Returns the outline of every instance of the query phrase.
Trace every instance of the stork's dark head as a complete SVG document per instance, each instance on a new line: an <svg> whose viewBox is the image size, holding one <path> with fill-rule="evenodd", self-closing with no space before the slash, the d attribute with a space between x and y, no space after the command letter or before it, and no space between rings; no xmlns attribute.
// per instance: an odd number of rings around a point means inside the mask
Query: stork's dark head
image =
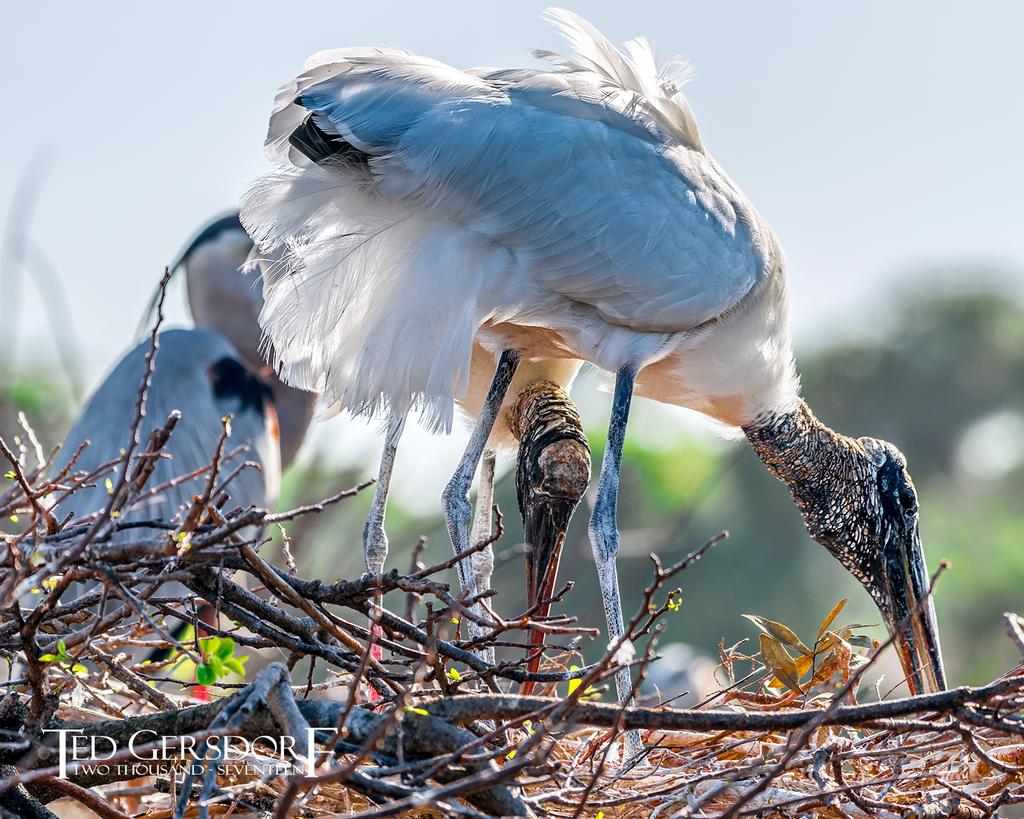
<svg viewBox="0 0 1024 819"><path fill-rule="evenodd" d="M890 443L871 438L854 439L836 433L818 421L804 404L794 412L773 418L772 422L756 429L747 429L748 438L771 472L788 484L811 537L823 546L862 583L878 607L896 645L912 693L932 692L946 688L934 608L928 595L929 579L919 535L917 495L903 454Z"/></svg>

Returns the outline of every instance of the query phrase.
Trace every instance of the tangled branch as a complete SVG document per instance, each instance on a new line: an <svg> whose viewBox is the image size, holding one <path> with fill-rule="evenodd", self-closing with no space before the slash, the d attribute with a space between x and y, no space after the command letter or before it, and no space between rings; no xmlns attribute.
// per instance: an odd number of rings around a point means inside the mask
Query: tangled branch
<svg viewBox="0 0 1024 819"><path fill-rule="evenodd" d="M16 447L0 442L9 472L0 512L22 522L18 531L0 537L0 652L12 669L0 707L0 815L53 816L46 805L59 798L76 800L102 816L123 817L144 808L169 819L231 811L234 815L327 816L343 810L376 817L428 809L450 816L581 816L586 810L628 815L733 816L828 809L842 814L986 816L1024 798L1024 677L1013 673L988 685L910 698L856 704L857 686L880 652L855 653L849 632L825 620L808 669L794 676L773 657L722 648L723 688L699 708L679 709L639 697L666 616L678 607L677 577L723 537L718 536L668 569L653 555L651 580L625 633L588 666L581 657L597 632L560 613L539 619L540 606L506 617L492 591L466 600L446 580L455 558L422 567L418 547L408 571L328 582L301 576L290 556L289 526L358 495L369 482L279 514L256 508L229 509L232 474L223 474L232 446L225 430L206 466L180 480L205 476L204 489L175 520L144 519L137 511L171 484L152 486L153 465L173 436L178 417L173 413L144 443L137 436L157 351L155 330L145 376L139 388L131 447L96 472L75 472L75 461L53 476ZM60 519L61 502L115 470L119 477L103 507L82 520ZM635 672L637 702L628 708L596 701L623 664ZM620 759L620 737L629 730L641 730L647 749L644 759ZM528 671L530 631L542 632L547 642L540 671ZM272 560L270 539L245 533L279 530L285 534L282 567ZM221 614L211 625L197 622L199 600ZM1007 634L1021 646L1020 618L1006 615ZM529 680L546 695L520 696L517 686ZM461 631L468 620L484 629L475 639ZM555 608L572 591L568 584L554 595ZM252 651L252 669L235 652ZM306 679L292 682L304 662ZM498 558L520 559L521 549Z"/></svg>

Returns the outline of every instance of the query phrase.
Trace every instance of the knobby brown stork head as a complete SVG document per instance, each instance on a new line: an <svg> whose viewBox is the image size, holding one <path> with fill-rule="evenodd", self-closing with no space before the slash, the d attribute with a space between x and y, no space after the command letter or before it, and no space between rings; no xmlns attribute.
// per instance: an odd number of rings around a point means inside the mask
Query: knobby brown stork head
<svg viewBox="0 0 1024 819"><path fill-rule="evenodd" d="M930 597L929 576L920 539L917 495L903 455L893 444L872 438L853 438L834 432L815 418L803 402L794 410L745 429L748 439L771 473L788 485L810 536L825 548L863 585L879 609L893 640L912 694L929 693L945 689L946 681L933 602Z"/></svg>

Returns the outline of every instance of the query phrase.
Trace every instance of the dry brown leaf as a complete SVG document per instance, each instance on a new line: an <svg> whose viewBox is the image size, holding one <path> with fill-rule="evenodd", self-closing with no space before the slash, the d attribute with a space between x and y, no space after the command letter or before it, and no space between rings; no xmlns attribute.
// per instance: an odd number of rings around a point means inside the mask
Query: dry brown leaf
<svg viewBox="0 0 1024 819"><path fill-rule="evenodd" d="M814 657L807 655L801 655L794 660L799 678L802 678L810 669L814 661ZM781 688L786 684L776 676L768 685L772 688Z"/></svg>
<svg viewBox="0 0 1024 819"><path fill-rule="evenodd" d="M820 626L817 637L820 640L822 636L832 624L838 615L843 609L849 600L845 597L835 605Z"/></svg>
<svg viewBox="0 0 1024 819"><path fill-rule="evenodd" d="M853 655L849 647L845 642L837 640L834 650L828 655L815 672L811 681L811 685L823 684L827 682L838 673L842 674L844 681L848 678L850 661Z"/></svg>
<svg viewBox="0 0 1024 819"><path fill-rule="evenodd" d="M802 642L793 630L783 624L761 616L748 614L742 616L751 621L765 634L770 636L775 640L791 647L804 654L810 655L814 653Z"/></svg>
<svg viewBox="0 0 1024 819"><path fill-rule="evenodd" d="M799 680L800 675L795 662L778 640L767 634L760 634L761 657L765 664L784 685L796 692L802 692Z"/></svg>
<svg viewBox="0 0 1024 819"><path fill-rule="evenodd" d="M842 645L848 649L850 648L848 642L852 635L850 628L845 628L839 633L832 631L828 631L823 640L820 640L820 644L817 648L817 656L821 656L829 653L838 645Z"/></svg>

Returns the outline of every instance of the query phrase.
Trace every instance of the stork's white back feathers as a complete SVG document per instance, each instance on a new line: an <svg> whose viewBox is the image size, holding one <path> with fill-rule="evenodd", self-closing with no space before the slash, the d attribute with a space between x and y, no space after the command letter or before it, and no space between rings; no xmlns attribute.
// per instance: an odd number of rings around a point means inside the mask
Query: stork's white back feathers
<svg viewBox="0 0 1024 819"><path fill-rule="evenodd" d="M533 50L536 56L551 61L562 73L586 75L586 84L595 87L612 96L611 106L647 120L647 127L657 127L694 150L703 151L696 121L689 103L680 88L692 78L692 70L687 63L674 59L660 66L656 62L652 46L646 38L638 37L625 43L626 53L621 52L584 18L562 9L549 9L544 15L563 35L575 53L575 60L546 50Z"/></svg>
<svg viewBox="0 0 1024 819"><path fill-rule="evenodd" d="M263 326L283 379L356 413L421 406L437 428L450 426L454 400L466 391L474 339L493 350L514 345L529 358L582 358L606 369L668 360L664 377L676 383L661 398L694 407L730 424L792 398L796 389L786 327L781 262L774 239L742 194L705 152L692 112L670 71L658 68L646 41L635 40L621 53L589 24L565 11L548 13L575 50L572 59L548 55L555 70L457 70L436 61L394 50L352 49L319 53L277 97L266 148L278 169L257 181L243 201L242 220L263 253L284 253L281 261L265 270ZM728 324L739 347L716 347L715 327Z"/></svg>

